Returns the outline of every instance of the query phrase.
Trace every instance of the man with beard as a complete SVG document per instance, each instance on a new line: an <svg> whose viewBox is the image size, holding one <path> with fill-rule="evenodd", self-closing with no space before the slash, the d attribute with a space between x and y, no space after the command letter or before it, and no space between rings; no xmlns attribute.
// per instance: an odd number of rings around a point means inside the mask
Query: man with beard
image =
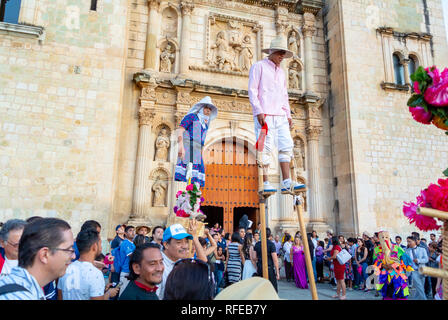
<svg viewBox="0 0 448 320"><path fill-rule="evenodd" d="M76 241L80 255L78 260L70 264L65 275L58 281L58 300L108 300L118 294L118 288L109 289L105 293L105 281L102 273L94 264L95 259L100 255L102 250L100 237L98 231L91 229L84 229L77 236Z"/></svg>
<svg viewBox="0 0 448 320"><path fill-rule="evenodd" d="M152 243L145 243L136 247L130 258L130 272L128 278L130 281L128 285L121 295L119 300L159 300L156 291L159 288L155 285L161 284L164 268L163 258L158 244Z"/></svg>

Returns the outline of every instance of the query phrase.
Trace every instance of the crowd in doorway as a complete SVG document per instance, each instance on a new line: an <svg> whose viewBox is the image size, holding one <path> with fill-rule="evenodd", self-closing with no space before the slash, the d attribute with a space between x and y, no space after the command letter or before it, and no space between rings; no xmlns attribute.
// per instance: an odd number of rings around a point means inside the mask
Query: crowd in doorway
<svg viewBox="0 0 448 320"><path fill-rule="evenodd" d="M187 227L177 224L164 227L117 225L115 229L116 235L110 242L110 250L103 250L101 238L101 224L93 220L85 221L75 238L69 224L64 219L33 217L26 220L12 219L1 225L0 233L0 300L205 300L218 299L235 293L241 285L267 286L256 281L262 281L262 241L266 241L268 274L268 292L278 298L278 282L284 273L283 281L290 282L299 289L309 289L309 283L304 248L304 239L300 232L279 234L273 234L268 227L262 236L260 224L251 228L242 225L232 233L226 233L218 223L205 229L202 236L198 236L198 222L192 219ZM345 299L347 290L361 290L367 292L372 289L368 282L368 268L373 262L379 242L377 233L371 235L365 231L360 237L335 236L329 229L325 238L321 240L315 231L306 234L314 279L318 283L327 283L337 289L334 298ZM419 233L414 233L406 238L406 246L400 236L395 237L395 243L405 250L415 271L408 275L414 293L412 299L441 299L441 280L436 278L426 277L418 272L418 266L427 265L435 268L440 267L442 238L432 234L429 241L420 237ZM346 250L352 257L344 264L338 264L335 258L341 250Z"/></svg>

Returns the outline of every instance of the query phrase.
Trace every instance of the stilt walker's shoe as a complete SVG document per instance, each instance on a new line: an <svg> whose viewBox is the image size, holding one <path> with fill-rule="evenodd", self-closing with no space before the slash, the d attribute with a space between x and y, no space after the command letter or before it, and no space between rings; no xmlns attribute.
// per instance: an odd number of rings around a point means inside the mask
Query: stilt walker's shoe
<svg viewBox="0 0 448 320"><path fill-rule="evenodd" d="M281 190L282 192L289 191L295 191L306 188L305 184L300 184L296 182L291 182L291 180L286 180L281 183Z"/></svg>
<svg viewBox="0 0 448 320"><path fill-rule="evenodd" d="M268 182L263 184L263 192L268 193L277 192L277 190Z"/></svg>

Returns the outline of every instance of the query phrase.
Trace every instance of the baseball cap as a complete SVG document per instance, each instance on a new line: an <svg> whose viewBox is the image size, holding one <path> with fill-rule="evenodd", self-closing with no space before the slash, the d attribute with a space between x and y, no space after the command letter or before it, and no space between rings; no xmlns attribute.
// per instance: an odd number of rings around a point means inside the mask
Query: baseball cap
<svg viewBox="0 0 448 320"><path fill-rule="evenodd" d="M174 224L166 228L163 235L163 242L167 241L172 238L179 240L186 238L190 239L191 241L194 237L186 231L184 227L180 224Z"/></svg>
<svg viewBox="0 0 448 320"><path fill-rule="evenodd" d="M117 225L115 229L116 232L120 227L124 227L124 226L120 224L121 225Z"/></svg>

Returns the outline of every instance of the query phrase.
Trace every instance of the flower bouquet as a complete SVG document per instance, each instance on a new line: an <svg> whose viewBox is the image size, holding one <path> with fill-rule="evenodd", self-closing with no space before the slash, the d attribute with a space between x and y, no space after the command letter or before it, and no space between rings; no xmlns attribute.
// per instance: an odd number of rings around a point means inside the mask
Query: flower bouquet
<svg viewBox="0 0 448 320"><path fill-rule="evenodd" d="M414 94L408 100L407 104L414 120L423 124L432 124L441 129L447 131L448 129L448 68L445 68L441 73L435 66L424 68L420 66L411 76L413 83Z"/></svg>
<svg viewBox="0 0 448 320"><path fill-rule="evenodd" d="M439 179L437 184L430 184L426 189L422 190L415 203L412 202L404 203L403 210L404 215L409 219L410 223L414 223L416 227L423 231L438 230L441 226L437 224L437 219L417 213L417 208L422 207L431 208L442 211L448 211L448 179Z"/></svg>
<svg viewBox="0 0 448 320"><path fill-rule="evenodd" d="M200 220L204 220L206 217L200 209L201 203L203 203L204 199L200 190L200 185L196 182L188 184L185 191L179 191L176 195L176 204L173 209L176 216L181 217Z"/></svg>

